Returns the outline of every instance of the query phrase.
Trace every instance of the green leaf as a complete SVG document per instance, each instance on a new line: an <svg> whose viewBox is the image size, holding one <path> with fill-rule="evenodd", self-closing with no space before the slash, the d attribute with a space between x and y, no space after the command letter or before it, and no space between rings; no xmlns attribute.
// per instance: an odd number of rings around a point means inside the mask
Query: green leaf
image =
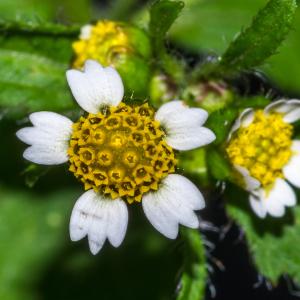
<svg viewBox="0 0 300 300"><path fill-rule="evenodd" d="M230 130L236 117L237 117L238 113L237 109L231 108L229 109L224 109L217 111L216 111L211 114L210 115L206 125L209 128L214 132L216 136L216 140L214 142L215 144L219 144L225 142L228 136Z"/></svg>
<svg viewBox="0 0 300 300"><path fill-rule="evenodd" d="M158 0L151 5L150 11L150 15L149 32L153 39L157 51L160 51L159 47L163 44L165 36L171 26L177 18L184 5L182 1Z"/></svg>
<svg viewBox="0 0 300 300"><path fill-rule="evenodd" d="M29 300L38 299L30 289L39 279L40 274L47 265L63 248L68 240L68 225L69 217L72 205L78 196L77 192L73 190L59 190L54 193L46 195L44 194L39 195L21 190L8 190L2 187L0 191L0 262L1 266L0 275L0 299L19 300L17 299Z"/></svg>
<svg viewBox="0 0 300 300"><path fill-rule="evenodd" d="M164 41L166 34L178 16L184 6L184 2L180 1L162 0L158 0L151 5L150 12L149 34L152 39L153 47L155 54L159 59L159 63L160 63L163 70L178 81L182 80L183 74L182 65L173 57L168 54L164 45Z"/></svg>
<svg viewBox="0 0 300 300"><path fill-rule="evenodd" d="M224 156L224 153L219 152L218 150L214 149L211 148L207 153L207 164L209 168L209 170L213 177L218 180L230 180L232 173L232 169L228 161Z"/></svg>
<svg viewBox="0 0 300 300"><path fill-rule="evenodd" d="M0 24L0 59L1 63L0 76L0 107L5 108L4 112L10 116L19 117L30 112L40 110L48 110L61 111L70 109L74 107L74 103L66 82L65 72L69 67L72 57L72 51L71 44L73 40L78 33L78 27L69 27L47 23L31 22L27 23L11 22L6 23L2 21Z"/></svg>
<svg viewBox="0 0 300 300"><path fill-rule="evenodd" d="M17 19L35 20L37 19L47 21L53 21L58 19L65 22L86 22L90 19L91 11L90 4L91 0L77 0L75 6L73 0L46 0L42 1L36 0L0 0L0 18L3 18L11 20Z"/></svg>
<svg viewBox="0 0 300 300"><path fill-rule="evenodd" d="M192 300L196 299L199 300L204 299L205 293L207 275L205 255L205 250L202 239L200 233L196 230L185 228L183 228L181 232L184 243L184 258L183 273L181 277L180 285L180 289L176 300Z"/></svg>
<svg viewBox="0 0 300 300"><path fill-rule="evenodd" d="M222 56L217 68L216 72L233 72L258 66L262 64L266 59L275 53L291 29L297 7L296 0L270 0L264 8L260 10L254 19L250 27L245 30L243 30L231 44Z"/></svg>
<svg viewBox="0 0 300 300"><path fill-rule="evenodd" d="M227 208L230 215L242 228L245 233L254 261L260 273L270 279L273 283L277 283L279 278L283 274L288 274L295 280L300 283L300 221L300 207L297 206L287 211L284 218L276 218L268 217L265 219L259 219L251 209L247 199L247 194L239 193L232 189L228 199L228 203ZM235 196L238 195L239 199Z"/></svg>
<svg viewBox="0 0 300 300"><path fill-rule="evenodd" d="M179 154L179 163L178 167L184 171L184 174L195 179L202 187L206 185L208 185L209 182L208 178L206 160L206 150L203 148L199 148L192 150L188 151L184 151Z"/></svg>
<svg viewBox="0 0 300 300"><path fill-rule="evenodd" d="M219 1L201 0L187 0L185 3L185 8L170 30L170 36L172 41L191 52L196 54L200 51L219 56L226 50L229 42L239 32L241 28L250 23L252 18L258 10L266 4L267 0L255 0L247 1L225 0ZM299 94L300 88L300 69L295 62L299 59L300 47L300 10L296 9L296 17L291 30L286 40L282 45L277 53L269 58L261 67L276 84L290 93L291 91Z"/></svg>

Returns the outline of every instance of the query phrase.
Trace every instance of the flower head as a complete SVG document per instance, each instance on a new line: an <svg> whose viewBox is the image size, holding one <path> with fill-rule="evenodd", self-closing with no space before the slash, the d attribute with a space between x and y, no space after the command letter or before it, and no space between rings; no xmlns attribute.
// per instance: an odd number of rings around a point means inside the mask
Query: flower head
<svg viewBox="0 0 300 300"><path fill-rule="evenodd" d="M255 212L259 217L264 218L267 213L275 217L280 217L284 214L285 206L294 206L296 203L296 196L292 189L285 180L286 179L296 187L300 187L300 182L298 172L300 165L300 141L292 139L293 133L293 127L292 123L300 119L300 100L279 100L269 105L263 110L246 109L240 116L232 128L228 141L226 151L229 159L242 179L241 184L250 194L249 200L252 207Z"/></svg>
<svg viewBox="0 0 300 300"><path fill-rule="evenodd" d="M128 90L130 94L139 95L143 95L148 88L150 73L149 62L151 50L150 40L148 36L142 29L122 22L117 22L106 20L102 20L94 24L85 25L81 29L81 33L78 40L74 42L72 46L74 51L73 67L77 69L82 69L86 60L91 59L95 60L104 66L112 66L118 70L122 77L126 91ZM138 75L139 80L136 79Z"/></svg>
<svg viewBox="0 0 300 300"><path fill-rule="evenodd" d="M67 71L67 79L76 101L87 113L74 123L65 117L52 112L39 112L29 115L33 126L18 130L17 135L21 140L30 145L24 152L24 157L32 162L48 165L68 162L70 171L82 182L87 191L77 200L72 213L70 224L70 234L73 241L79 240L87 235L92 253L96 254L102 247L107 238L113 246L118 247L124 239L128 221L128 213L126 203L141 202L144 212L151 223L156 229L169 238L176 238L179 224L194 228L198 227L198 220L194 211L204 207L203 196L194 184L182 175L174 174L177 161L176 150L188 150L208 144L215 139L215 135L208 129L202 126L207 117L207 113L201 109L188 108L182 101L173 101L163 105L156 113L147 103L131 106L122 102L124 92L122 81L116 70L110 67L104 68L95 61L89 60L85 62L84 71L73 70Z"/></svg>

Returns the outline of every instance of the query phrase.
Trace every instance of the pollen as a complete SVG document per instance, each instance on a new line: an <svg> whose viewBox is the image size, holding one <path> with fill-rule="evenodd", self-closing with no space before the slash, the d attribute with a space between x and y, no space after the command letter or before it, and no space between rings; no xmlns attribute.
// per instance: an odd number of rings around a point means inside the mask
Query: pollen
<svg viewBox="0 0 300 300"><path fill-rule="evenodd" d="M165 134L158 122L154 120L154 111L146 104L139 106L130 106L122 103L116 107L109 107L96 114L89 114L85 117L81 117L73 126L73 131L68 151L70 165L69 170L83 183L86 190L92 188L96 191L115 199L121 197L130 203L135 202L140 202L144 193L153 190L157 190L160 181L170 173L174 173L177 162L173 149L167 145L163 138Z"/></svg>
<svg viewBox="0 0 300 300"><path fill-rule="evenodd" d="M84 63L87 59L93 59L99 61L103 65L107 66L112 64L113 59L118 53L122 53L126 52L131 51L130 48L127 35L123 28L122 23L113 22L111 21L106 20L102 21L98 21L94 26L91 27L90 37L86 38L76 41L71 45L75 53L75 58L73 62L73 67L79 69L83 67Z"/></svg>
<svg viewBox="0 0 300 300"><path fill-rule="evenodd" d="M292 142L293 127L289 124L283 121L282 115L278 113L272 113L267 115L261 110L259 110L255 113L253 122L248 127L239 129L230 140L226 150L229 159L233 165L238 165L247 169L252 177L258 180L264 188L272 187L275 180L283 177L282 169L288 162L292 154L291 146Z"/></svg>

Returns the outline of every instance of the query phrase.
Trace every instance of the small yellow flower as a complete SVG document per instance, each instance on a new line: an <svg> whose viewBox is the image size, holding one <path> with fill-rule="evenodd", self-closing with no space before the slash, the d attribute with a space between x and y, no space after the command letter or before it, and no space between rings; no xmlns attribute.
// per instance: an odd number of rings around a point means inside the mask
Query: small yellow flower
<svg viewBox="0 0 300 300"><path fill-rule="evenodd" d="M254 211L259 217L264 218L267 213L275 217L280 217L284 214L285 206L294 206L296 203L296 197L291 187L286 183L285 178L296 187L300 187L300 178L299 174L300 164L300 141L292 139L293 133L293 127L292 123L300 119L300 100L295 99L286 101L282 100L277 101L269 105L263 110L246 109L240 116L234 125L230 133L226 150L229 160L243 179L243 187L250 192L250 203Z"/></svg>

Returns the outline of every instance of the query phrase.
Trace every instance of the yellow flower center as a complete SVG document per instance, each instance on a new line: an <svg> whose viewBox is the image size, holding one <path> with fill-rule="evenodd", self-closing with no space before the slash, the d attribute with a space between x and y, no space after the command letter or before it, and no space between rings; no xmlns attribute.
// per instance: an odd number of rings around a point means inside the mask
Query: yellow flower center
<svg viewBox="0 0 300 300"><path fill-rule="evenodd" d="M292 152L291 150L293 127L289 124L283 121L282 115L277 113L273 113L266 115L261 109L255 113L253 122L248 127L239 129L231 139L226 149L229 158L232 164L241 166L247 169L252 177L256 179L266 188L273 184L277 178L283 177L282 169L290 159Z"/></svg>
<svg viewBox="0 0 300 300"><path fill-rule="evenodd" d="M170 173L174 172L177 161L175 158L173 149L167 145L163 139L164 133L160 127L160 123L154 120L154 111L146 104L140 106L132 107L121 103L120 106L107 108L96 114L88 114L87 117L82 117L73 126L73 131L68 152L70 164L70 169L78 179L83 182L86 190L92 188L97 192L100 192L114 199L120 197L124 197L130 204L134 201L141 201L142 195L151 190L157 190L159 182Z"/></svg>
<svg viewBox="0 0 300 300"><path fill-rule="evenodd" d="M100 62L101 64L106 66L112 64L112 61L115 55L129 51L130 46L129 45L128 38L123 29L122 23L118 23L106 20L97 22L96 25L92 26L90 36L88 39L81 39L73 43L72 46L75 53L75 59L73 63L73 68L82 68L82 67L87 59L93 59Z"/></svg>

